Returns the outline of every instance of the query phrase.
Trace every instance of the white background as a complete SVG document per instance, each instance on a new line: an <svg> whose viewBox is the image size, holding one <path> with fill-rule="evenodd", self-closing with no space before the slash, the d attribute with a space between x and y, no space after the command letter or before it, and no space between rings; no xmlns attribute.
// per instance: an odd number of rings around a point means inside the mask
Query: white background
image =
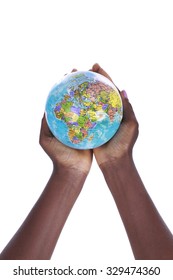
<svg viewBox="0 0 173 280"><path fill-rule="evenodd" d="M52 168L51 162L38 144L40 125L48 92L55 83L66 73L70 72L74 68L81 70L88 70L96 61L110 74L118 88L126 90L135 112L140 125L140 134L134 149L134 157L137 168L146 187L155 204L171 231L173 232L172 205L173 168L172 164L173 152L172 100L173 88L172 84L173 64L173 14L172 1L108 0L104 1L90 0L85 1L69 0L15 1L1 0L0 5L0 167L0 249L1 251L21 224L41 193L51 174ZM85 263L90 262L95 264L115 262L117 260L133 260L133 255L115 204L106 185L102 175L94 161L92 169L86 181L83 189L70 215L61 235L51 260L63 261L69 264Z"/></svg>

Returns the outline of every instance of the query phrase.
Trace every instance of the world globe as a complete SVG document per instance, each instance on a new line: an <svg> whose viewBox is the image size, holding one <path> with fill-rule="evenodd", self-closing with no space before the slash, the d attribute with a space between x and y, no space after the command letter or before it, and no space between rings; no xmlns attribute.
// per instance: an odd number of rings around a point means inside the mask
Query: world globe
<svg viewBox="0 0 173 280"><path fill-rule="evenodd" d="M100 74L90 71L76 71L63 77L64 78L51 89L46 102L45 111L47 123L52 134L62 143L72 148L79 149L91 149L96 148L106 143L114 136L118 129L122 120L123 110L121 97L118 90L110 80Z"/></svg>

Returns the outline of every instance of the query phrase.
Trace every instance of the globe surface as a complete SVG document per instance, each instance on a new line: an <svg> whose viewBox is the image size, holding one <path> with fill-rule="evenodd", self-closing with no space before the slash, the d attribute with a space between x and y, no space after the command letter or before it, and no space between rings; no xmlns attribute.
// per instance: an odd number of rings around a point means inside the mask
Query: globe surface
<svg viewBox="0 0 173 280"><path fill-rule="evenodd" d="M53 87L48 96L45 109L47 123L54 136L62 143L72 148L79 149L92 149L100 146L110 140L117 131L121 123L123 111L121 98L117 89L111 81L105 77L97 73L89 71L78 71L67 75L57 84Z"/></svg>

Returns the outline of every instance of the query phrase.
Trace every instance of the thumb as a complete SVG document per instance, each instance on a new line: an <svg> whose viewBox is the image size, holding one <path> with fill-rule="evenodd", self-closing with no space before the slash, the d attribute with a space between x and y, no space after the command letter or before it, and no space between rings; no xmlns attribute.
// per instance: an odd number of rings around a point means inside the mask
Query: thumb
<svg viewBox="0 0 173 280"><path fill-rule="evenodd" d="M129 101L127 94L125 90L122 90L120 93L122 99L123 107L123 122L128 122L132 121L137 123L137 120L132 106L130 102Z"/></svg>
<svg viewBox="0 0 173 280"><path fill-rule="evenodd" d="M47 137L45 138L50 138L54 137L48 126L46 119L45 113L44 113L41 123L40 136L40 141L42 137L43 138Z"/></svg>

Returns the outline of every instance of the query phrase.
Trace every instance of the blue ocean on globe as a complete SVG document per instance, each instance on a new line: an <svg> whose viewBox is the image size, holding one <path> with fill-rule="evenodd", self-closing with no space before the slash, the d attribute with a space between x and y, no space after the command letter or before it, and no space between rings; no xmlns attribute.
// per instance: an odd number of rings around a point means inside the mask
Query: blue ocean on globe
<svg viewBox="0 0 173 280"><path fill-rule="evenodd" d="M64 78L52 88L48 96L45 109L47 123L53 135L62 143L72 148L79 149L92 149L100 146L109 141L117 131L121 123L123 112L122 101L118 90L110 80L100 74L90 71L76 71L63 77Z"/></svg>

